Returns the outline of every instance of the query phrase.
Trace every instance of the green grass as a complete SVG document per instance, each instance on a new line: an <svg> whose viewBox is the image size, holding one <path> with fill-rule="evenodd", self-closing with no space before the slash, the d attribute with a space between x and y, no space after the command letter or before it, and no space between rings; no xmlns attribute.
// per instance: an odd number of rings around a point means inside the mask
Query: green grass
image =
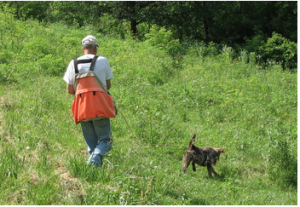
<svg viewBox="0 0 300 207"><path fill-rule="evenodd" d="M198 205L297 205L297 74L282 70L280 66L276 65L264 70L251 61L231 60L228 48L223 48L223 55L212 57L204 57L194 51L200 48L193 48L187 52L180 64L176 66L165 52L146 43L136 41L128 38L124 40L102 35L89 28L77 30L59 24L42 26L33 21L21 22L11 20L0 23L2 27L10 26L11 30L1 33L0 92L0 135L0 204L31 205L121 205L148 204L181 205L185 204ZM111 92L116 101L120 114L117 118L111 120L114 139L114 146L105 159L101 169L86 166L87 151L80 127L75 125L71 113L72 95L67 94L66 85L62 77L69 61L80 55L80 41L86 34L93 34L98 37L100 44L98 55L107 56L114 73ZM197 167L197 172L193 172L190 166L185 174L182 173L182 157L193 133L197 134L195 145L201 146L225 147L226 153L221 155L220 161L215 168L221 175L217 178L209 179L205 168ZM16 35L9 40L11 33Z"/></svg>

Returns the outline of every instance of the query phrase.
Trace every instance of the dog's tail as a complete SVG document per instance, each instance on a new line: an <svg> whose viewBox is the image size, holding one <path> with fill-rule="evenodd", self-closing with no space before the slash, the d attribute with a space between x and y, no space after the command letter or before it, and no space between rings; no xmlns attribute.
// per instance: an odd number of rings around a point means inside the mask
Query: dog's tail
<svg viewBox="0 0 300 207"><path fill-rule="evenodd" d="M193 148L192 147L192 145L194 145L196 134L194 134L194 135L190 141L189 145L189 149Z"/></svg>

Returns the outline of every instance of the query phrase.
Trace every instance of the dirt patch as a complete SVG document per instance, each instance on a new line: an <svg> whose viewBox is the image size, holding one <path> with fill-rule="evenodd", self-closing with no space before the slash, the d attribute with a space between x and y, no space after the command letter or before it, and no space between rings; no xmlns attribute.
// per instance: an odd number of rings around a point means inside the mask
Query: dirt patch
<svg viewBox="0 0 300 207"><path fill-rule="evenodd" d="M79 185L78 178L75 178L71 176L68 168L64 167L58 167L54 172L55 175L58 176L59 176L61 185L63 185L65 186L67 191L65 193L68 191L72 191L81 192L78 194L83 195L82 190L80 190Z"/></svg>

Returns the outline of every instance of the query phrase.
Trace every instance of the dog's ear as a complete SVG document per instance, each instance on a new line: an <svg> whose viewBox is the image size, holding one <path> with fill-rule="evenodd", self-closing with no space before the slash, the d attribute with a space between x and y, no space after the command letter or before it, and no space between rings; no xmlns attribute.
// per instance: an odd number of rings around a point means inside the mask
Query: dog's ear
<svg viewBox="0 0 300 207"><path fill-rule="evenodd" d="M189 145L189 149L193 148L192 147L192 145L194 145L196 134L194 134L194 135L190 141Z"/></svg>
<svg viewBox="0 0 300 207"><path fill-rule="evenodd" d="M217 150L221 153L225 153L225 148L220 148Z"/></svg>

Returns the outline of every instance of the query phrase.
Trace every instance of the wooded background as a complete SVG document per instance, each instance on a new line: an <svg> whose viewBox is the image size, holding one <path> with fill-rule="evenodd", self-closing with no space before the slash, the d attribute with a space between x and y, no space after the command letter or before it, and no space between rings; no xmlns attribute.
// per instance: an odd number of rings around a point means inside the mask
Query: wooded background
<svg viewBox="0 0 300 207"><path fill-rule="evenodd" d="M0 2L0 9L6 12L13 14L15 18L21 20L36 19L42 24L61 23L78 29L86 27L90 27L103 34L124 39L128 37L134 38L139 41L143 41L147 40L147 34L151 33L158 36L160 29L171 33L170 37L180 43L182 47L176 49L174 53L183 54L182 48L186 48L192 45L199 44L211 47L217 47L216 52L220 51L224 46L233 48L237 52L241 51L254 52L257 56L256 62L260 64L264 67L271 61L282 64L283 69L297 69L297 1L177 1L10 1L6 2ZM163 37L155 37L163 41ZM175 55L177 59L179 55Z"/></svg>
<svg viewBox="0 0 300 207"><path fill-rule="evenodd" d="M25 19L32 18L37 19L42 22L64 22L70 25L75 25L79 27L90 25L97 27L104 32L109 32L117 28L123 28L124 30L129 27L133 34L141 38L148 32L153 24L160 26L172 31L175 37L181 41L192 40L229 44L242 44L255 36L260 36L265 39L272 36L273 32L279 33L286 38L297 43L297 1L187 1L111 1L53 1L13 1L9 2L0 2L2 8L10 9L18 19ZM103 17L106 17L106 27L101 26L104 20Z"/></svg>

